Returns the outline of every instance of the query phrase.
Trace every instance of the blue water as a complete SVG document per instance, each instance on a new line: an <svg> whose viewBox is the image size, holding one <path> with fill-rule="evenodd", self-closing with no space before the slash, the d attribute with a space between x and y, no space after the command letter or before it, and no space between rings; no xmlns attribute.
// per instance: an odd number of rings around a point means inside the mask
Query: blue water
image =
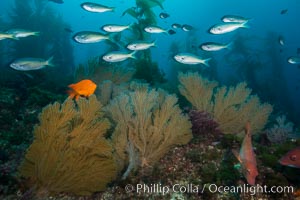
<svg viewBox="0 0 300 200"><path fill-rule="evenodd" d="M158 25L164 28L170 28L171 24L176 23L192 25L195 29L191 34L180 30L174 35L170 35L160 34L151 36L151 39L156 40L157 47L151 49L153 60L158 62L159 66L166 74L168 79L174 60L170 58L169 47L174 42L181 45L182 51L186 51L187 43L187 39L191 35L196 39L195 46L207 41L222 42L226 43L235 39L239 35L257 39L251 40L253 49L263 56L268 47L264 43L268 38L268 33L273 33L277 36L282 35L285 39L285 46L281 48L276 40L273 41L276 45L278 49L282 49L282 53L279 53L277 59L280 63L276 64L284 66L284 74L285 80L277 80L278 82L285 81L288 87L288 94L291 100L293 113L292 118L294 122L299 122L300 110L300 90L296 87L300 85L300 70L296 65L292 65L286 62L287 58L296 54L296 49L300 47L300 28L298 22L300 18L300 2L297 0L288 0L266 1L255 0L249 1L227 0L226 1L214 0L197 1L195 0L167 0L163 3L164 11L171 15L166 19L157 18ZM62 16L63 20L69 24L74 33L85 30L98 31L101 26L108 23L125 24L129 24L136 21L130 15L121 16L124 10L135 5L135 0L104 0L99 3L109 6L116 7L115 12L99 13L90 13L82 9L79 5L86 1L80 0L65 0L64 4L58 4L48 1L47 6L53 8L55 12ZM226 14L231 14L243 16L252 19L249 23L250 29L242 29L232 33L221 35L212 35L207 33L208 28L213 25L220 22L220 18ZM89 44L87 45L79 44L72 41L72 45L74 48L74 60L75 64L84 63L91 57L102 55L107 52L108 47L106 43ZM224 61L227 51L213 53L214 58L217 62L217 66L219 75L219 81L229 84L230 77L235 76L239 76L230 64ZM5 20L9 20L9 15L13 13L14 0L1 0L0 5L1 18ZM271 62L267 59L266 64L266 70L272 70ZM268 79L268 73L262 72L260 79ZM162 11L160 7L155 7L154 11L157 15ZM287 14L281 15L280 12L284 9L288 9ZM281 104L286 104L284 96L280 101ZM200 55L204 53L198 49L196 53ZM282 113L289 114L288 109ZM237 79L243 80L243 76ZM272 98L268 101L272 104ZM90 1L98 3L100 1Z"/></svg>

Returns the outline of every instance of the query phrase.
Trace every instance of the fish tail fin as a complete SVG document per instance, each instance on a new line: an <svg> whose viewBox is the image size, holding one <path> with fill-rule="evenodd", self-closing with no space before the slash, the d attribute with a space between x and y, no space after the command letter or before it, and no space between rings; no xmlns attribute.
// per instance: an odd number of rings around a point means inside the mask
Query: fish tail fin
<svg viewBox="0 0 300 200"><path fill-rule="evenodd" d="M151 44L153 47L157 47L156 43L157 39L156 39L152 41Z"/></svg>
<svg viewBox="0 0 300 200"><path fill-rule="evenodd" d="M176 31L175 31L171 29L166 32L170 35L176 34Z"/></svg>
<svg viewBox="0 0 300 200"><path fill-rule="evenodd" d="M248 22L253 20L253 18L248 18L247 21Z"/></svg>
<svg viewBox="0 0 300 200"><path fill-rule="evenodd" d="M137 51L133 51L130 55L130 58L137 59L135 53L136 55Z"/></svg>
<svg viewBox="0 0 300 200"><path fill-rule="evenodd" d="M113 36L113 34L111 33L109 33L105 35L107 40L111 42L115 43Z"/></svg>
<svg viewBox="0 0 300 200"><path fill-rule="evenodd" d="M227 49L232 50L232 49L234 45L234 41L230 41L232 42L229 42L226 46Z"/></svg>
<svg viewBox="0 0 300 200"><path fill-rule="evenodd" d="M203 59L203 64L208 67L210 67L209 62L211 59L212 58L208 58L204 60Z"/></svg>
<svg viewBox="0 0 300 200"><path fill-rule="evenodd" d="M117 44L117 46L119 41L116 39L115 40L115 36L119 33L108 33L105 35L107 40L112 43L115 44Z"/></svg>
<svg viewBox="0 0 300 200"><path fill-rule="evenodd" d="M31 35L38 36L40 35L40 32L33 32L33 34Z"/></svg>
<svg viewBox="0 0 300 200"><path fill-rule="evenodd" d="M53 61L54 57L52 56L46 61L46 65L53 67L55 67L55 64L54 66Z"/></svg>
<svg viewBox="0 0 300 200"><path fill-rule="evenodd" d="M248 24L249 21L246 21L242 23L241 26L243 28L250 28L250 26Z"/></svg>
<svg viewBox="0 0 300 200"><path fill-rule="evenodd" d="M134 24L133 22L128 24L128 29L133 29L134 27L135 22Z"/></svg>
<svg viewBox="0 0 300 200"><path fill-rule="evenodd" d="M118 47L119 48L123 48L122 43L121 45L121 41L117 41L119 40L115 39L116 33L110 33L105 36L107 36L107 40L110 45L114 45ZM119 34L118 32L117 34Z"/></svg>

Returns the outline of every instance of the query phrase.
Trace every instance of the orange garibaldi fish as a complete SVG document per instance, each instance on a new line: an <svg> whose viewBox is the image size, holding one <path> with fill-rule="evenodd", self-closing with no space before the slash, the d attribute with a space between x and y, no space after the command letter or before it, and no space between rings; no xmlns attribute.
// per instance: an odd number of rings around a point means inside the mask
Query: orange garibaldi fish
<svg viewBox="0 0 300 200"><path fill-rule="evenodd" d="M69 89L70 88L72 89L68 91L69 97L70 98L75 98L77 101L80 96L84 97L88 97L92 95L95 91L97 86L94 82L88 79L86 79L81 81L80 82L68 85Z"/></svg>
<svg viewBox="0 0 300 200"><path fill-rule="evenodd" d="M233 151L234 154L237 158L241 164L243 174L247 180L248 184L253 185L255 184L255 181L256 177L258 174L257 166L255 154L253 150L252 143L250 128L250 124L248 121L245 128L245 136L239 153Z"/></svg>

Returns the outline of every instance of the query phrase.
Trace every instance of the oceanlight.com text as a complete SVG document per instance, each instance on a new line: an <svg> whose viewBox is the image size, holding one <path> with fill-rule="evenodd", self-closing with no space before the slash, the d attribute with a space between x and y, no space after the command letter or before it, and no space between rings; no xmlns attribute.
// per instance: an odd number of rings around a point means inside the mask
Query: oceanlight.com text
<svg viewBox="0 0 300 200"><path fill-rule="evenodd" d="M171 193L200 193L200 194L205 192L216 193L247 193L251 195L254 195L258 193L293 193L295 189L291 186L266 186L258 185L252 186L247 184L236 186L219 186L215 184L204 184L202 187L201 185L189 184L185 185L175 184L171 186L170 185L154 184L138 184L134 185L128 184L125 189L127 193L132 192L141 194L142 193L149 194L154 193L164 195Z"/></svg>
<svg viewBox="0 0 300 200"><path fill-rule="evenodd" d="M294 192L294 188L291 186L269 186L263 185L265 186L260 185L250 186L252 185L245 184L237 186L219 186L215 184L204 184L204 188L208 187L208 191L212 193L224 193L228 192L233 193L247 193L251 195L254 195L258 193L274 193L272 194L279 193L292 193Z"/></svg>

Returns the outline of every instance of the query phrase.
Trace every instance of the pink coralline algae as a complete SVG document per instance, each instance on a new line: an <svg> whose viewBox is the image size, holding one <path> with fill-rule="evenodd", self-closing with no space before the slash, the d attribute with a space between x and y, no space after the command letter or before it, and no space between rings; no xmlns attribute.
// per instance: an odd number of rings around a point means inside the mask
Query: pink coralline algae
<svg viewBox="0 0 300 200"><path fill-rule="evenodd" d="M189 113L190 119L192 123L192 131L194 136L217 136L222 134L218 127L219 127L218 123L216 122L210 114L204 111L191 110Z"/></svg>

